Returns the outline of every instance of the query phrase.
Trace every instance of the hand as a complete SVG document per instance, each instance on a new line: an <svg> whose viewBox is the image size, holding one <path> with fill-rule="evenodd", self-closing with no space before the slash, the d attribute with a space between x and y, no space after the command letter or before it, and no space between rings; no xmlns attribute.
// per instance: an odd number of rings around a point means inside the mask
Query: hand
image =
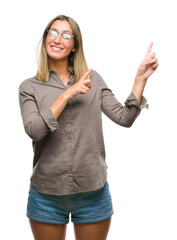
<svg viewBox="0 0 177 240"><path fill-rule="evenodd" d="M69 100L73 98L79 94L85 94L90 90L91 86L91 80L86 78L89 77L87 76L91 73L92 69L90 69L81 77L82 78L78 81L72 86L66 90L67 92L67 93Z"/></svg>
<svg viewBox="0 0 177 240"><path fill-rule="evenodd" d="M141 103L141 100L145 85L146 85L147 80L152 73L156 70L159 64L158 63L158 59L156 58L155 57L156 54L154 53L155 52L151 53L151 48L152 50L153 43L151 42L147 50L145 57L142 62L139 68L138 69L135 79L132 91L136 97L139 103Z"/></svg>
<svg viewBox="0 0 177 240"><path fill-rule="evenodd" d="M147 50L145 57L140 66L138 69L136 76L137 81L138 79L140 80L144 80L146 81L149 77L157 68L159 64L158 65L158 60L156 57L155 59L156 53L151 53L151 48L152 50L153 43L151 42Z"/></svg>

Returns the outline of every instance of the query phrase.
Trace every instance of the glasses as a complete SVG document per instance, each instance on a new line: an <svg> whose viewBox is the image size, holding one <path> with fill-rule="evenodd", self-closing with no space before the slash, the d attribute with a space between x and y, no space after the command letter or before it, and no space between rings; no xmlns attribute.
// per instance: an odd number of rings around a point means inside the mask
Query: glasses
<svg viewBox="0 0 177 240"><path fill-rule="evenodd" d="M50 38L55 38L59 36L60 33L62 41L67 43L68 42L72 39L70 38L74 38L75 37L71 34L67 33L61 33L53 29L49 29L48 31L47 29L47 33L49 33Z"/></svg>

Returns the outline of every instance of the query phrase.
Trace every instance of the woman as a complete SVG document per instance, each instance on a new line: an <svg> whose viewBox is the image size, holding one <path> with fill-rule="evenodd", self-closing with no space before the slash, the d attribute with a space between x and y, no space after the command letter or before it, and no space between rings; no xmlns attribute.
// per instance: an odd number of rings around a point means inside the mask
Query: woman
<svg viewBox="0 0 177 240"><path fill-rule="evenodd" d="M146 55L137 72L132 90L126 101L124 106L117 100L100 75L92 69L88 69L83 50L81 33L78 24L70 17L60 15L50 21L43 34L37 75L22 82L19 87L19 100L24 129L32 140L34 152L33 167L28 200L27 213L35 240L65 240L67 222L69 222L69 214L74 225L75 239L90 240L101 240L106 239L109 229L113 212L112 201L107 180L107 168L102 130L102 120L101 115L103 111L113 122L125 127L130 127L139 114L142 108L147 107L146 100L142 95L147 79L158 67L158 61L154 53L151 54L152 42L149 46Z"/></svg>

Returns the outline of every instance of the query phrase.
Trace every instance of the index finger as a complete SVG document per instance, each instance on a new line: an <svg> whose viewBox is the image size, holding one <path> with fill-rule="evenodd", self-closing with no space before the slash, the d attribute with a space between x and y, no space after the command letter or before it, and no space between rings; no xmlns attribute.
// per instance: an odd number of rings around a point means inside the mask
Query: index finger
<svg viewBox="0 0 177 240"><path fill-rule="evenodd" d="M151 51L153 44L153 42L151 42L147 50L146 55L146 56L150 56Z"/></svg>
<svg viewBox="0 0 177 240"><path fill-rule="evenodd" d="M80 79L85 80L92 71L92 69L89 69L82 77L82 78Z"/></svg>

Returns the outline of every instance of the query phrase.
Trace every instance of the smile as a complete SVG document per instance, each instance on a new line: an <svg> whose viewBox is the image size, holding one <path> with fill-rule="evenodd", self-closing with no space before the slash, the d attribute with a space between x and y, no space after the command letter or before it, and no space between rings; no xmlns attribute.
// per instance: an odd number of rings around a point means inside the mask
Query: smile
<svg viewBox="0 0 177 240"><path fill-rule="evenodd" d="M51 48L55 50L55 51L59 51L64 50L58 47L51 46Z"/></svg>

